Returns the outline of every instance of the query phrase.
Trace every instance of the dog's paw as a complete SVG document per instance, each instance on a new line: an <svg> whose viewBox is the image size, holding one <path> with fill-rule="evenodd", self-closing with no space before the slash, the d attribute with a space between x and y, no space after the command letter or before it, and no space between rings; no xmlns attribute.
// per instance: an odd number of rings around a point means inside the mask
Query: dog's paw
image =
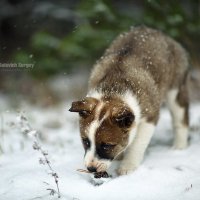
<svg viewBox="0 0 200 200"><path fill-rule="evenodd" d="M117 171L117 173L119 176L131 174L130 173L134 171L132 170L126 169L122 169L120 167Z"/></svg>
<svg viewBox="0 0 200 200"><path fill-rule="evenodd" d="M172 148L176 150L182 150L187 148L188 146L188 145L187 141L181 142L179 142L175 141Z"/></svg>
<svg viewBox="0 0 200 200"><path fill-rule="evenodd" d="M137 167L133 167L127 166L128 167L124 166L122 166L117 169L117 173L120 177L122 175L126 175L130 174L135 170L136 170Z"/></svg>

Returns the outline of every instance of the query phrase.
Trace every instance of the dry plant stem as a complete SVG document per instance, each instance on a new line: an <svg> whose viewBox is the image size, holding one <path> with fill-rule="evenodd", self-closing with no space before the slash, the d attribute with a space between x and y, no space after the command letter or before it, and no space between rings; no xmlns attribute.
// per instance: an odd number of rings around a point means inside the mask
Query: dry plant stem
<svg viewBox="0 0 200 200"><path fill-rule="evenodd" d="M38 140L36 135L35 137L35 140L33 145L33 149L39 151L42 155L44 159L45 160L40 159L40 164L47 164L48 167L51 172L50 173L54 179L55 183L56 183L57 191L56 193L58 194L58 198L60 198L61 197L58 183L58 176L57 174L53 169L51 165L49 160L48 159L47 155L49 154L43 150L41 146L41 145L38 144ZM54 195L54 192L52 191L56 191L52 189L48 189L46 190L50 190L50 195Z"/></svg>
<svg viewBox="0 0 200 200"><path fill-rule="evenodd" d="M50 171L51 176L53 177L57 188L57 191L53 190L55 189L50 188L46 189L50 191L50 195L55 195L53 194L57 193L59 199L61 197L58 182L58 176L56 172L53 169L47 156L48 156L48 153L44 150L43 150L41 145L40 144L38 140L38 132L35 130L33 130L26 117L22 114L21 114L20 118L20 122L21 128L23 131L24 129L26 133L32 135L34 137L33 148L35 150L39 151L43 157L39 159L40 164L46 164L48 167ZM23 128L25 127L26 129Z"/></svg>

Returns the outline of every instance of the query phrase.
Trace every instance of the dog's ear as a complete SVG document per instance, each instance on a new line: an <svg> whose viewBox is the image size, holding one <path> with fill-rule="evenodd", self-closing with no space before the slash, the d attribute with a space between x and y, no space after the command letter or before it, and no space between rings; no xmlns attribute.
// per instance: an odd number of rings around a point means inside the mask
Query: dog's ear
<svg viewBox="0 0 200 200"><path fill-rule="evenodd" d="M135 118L134 114L131 111L127 110L122 111L124 112L119 112L118 114L114 116L114 122L121 128L129 128L132 124L134 122Z"/></svg>
<svg viewBox="0 0 200 200"><path fill-rule="evenodd" d="M71 108L68 110L71 112L78 112L82 110L83 110L84 104L84 100L80 101L78 101L72 102Z"/></svg>
<svg viewBox="0 0 200 200"><path fill-rule="evenodd" d="M92 112L96 105L98 100L94 98L88 97L86 97L86 98L80 101L78 101L72 102L72 105L70 109L68 110L71 112L78 112L81 117L83 117L87 116Z"/></svg>

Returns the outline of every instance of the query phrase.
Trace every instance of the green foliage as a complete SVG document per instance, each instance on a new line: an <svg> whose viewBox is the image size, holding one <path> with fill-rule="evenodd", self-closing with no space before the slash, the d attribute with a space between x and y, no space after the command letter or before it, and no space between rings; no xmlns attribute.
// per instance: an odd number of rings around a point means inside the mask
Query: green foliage
<svg viewBox="0 0 200 200"><path fill-rule="evenodd" d="M181 3L181 0L177 1L171 0L166 1L162 0L146 0L144 6L144 22L148 25L158 28L168 33L173 37L180 38L182 38L185 33L188 34L197 34L197 33L200 29L200 21L199 14L196 10L194 6L198 1L196 0L192 0L187 2L183 1ZM198 3L196 6L198 7Z"/></svg>
<svg viewBox="0 0 200 200"><path fill-rule="evenodd" d="M57 38L45 32L39 32L37 33L36 33L32 36L31 43L32 48L37 51L37 49L40 53L44 53L48 54L51 53L55 53L57 50L59 46L61 41Z"/></svg>
<svg viewBox="0 0 200 200"><path fill-rule="evenodd" d="M60 55L72 66L76 66L78 65L91 67L91 66L95 61L102 53L102 52L110 43L116 35L120 32L125 29L125 23L119 23L120 14L114 10L112 6L109 1L101 0L88 0L84 1L81 1L79 5L75 11L79 17L79 22L73 31L69 34L63 39L59 49Z"/></svg>
<svg viewBox="0 0 200 200"><path fill-rule="evenodd" d="M91 67L97 58L101 55L103 51L119 33L128 30L130 26L137 24L145 24L160 29L181 41L193 49L195 52L199 50L199 46L195 40L199 38L200 28L200 18L198 8L199 4L199 0L184 1L164 0L145 0L137 16L134 12L126 12L122 9L115 9L115 2L107 0L84 0L79 3L77 7L73 11L78 19L73 30L65 36L61 38L46 31L39 31L33 34L30 39L29 50L23 52L19 52L14 55L15 60L22 62L35 62L34 70L30 71L36 76L45 77L63 71L67 72L82 67ZM124 5L126 8L126 1L124 1ZM33 54L32 58L29 57Z"/></svg>
<svg viewBox="0 0 200 200"><path fill-rule="evenodd" d="M32 61L31 57L33 56L31 56L25 51L21 51L17 53L16 52L15 59L14 57L15 62L20 63L31 63Z"/></svg>
<svg viewBox="0 0 200 200"><path fill-rule="evenodd" d="M198 42L200 35L200 10L199 12L200 4L200 0L192 0L188 1L180 0L176 1L172 0L164 1L166 0L146 0L144 4L143 14L144 18L142 19L146 25L160 29L167 33L182 43L186 48L191 56L191 60L193 65L200 65L200 57L199 59L200 46Z"/></svg>
<svg viewBox="0 0 200 200"><path fill-rule="evenodd" d="M110 43L116 35L126 27L125 23L118 23L119 17L123 17L119 15L119 13L115 12L111 5L107 2L102 0L85 0L87 1L82 1L74 11L78 17L79 21L72 32L67 34L64 38L59 38L47 32L41 31L37 32L32 35L30 42L30 48L29 53L25 52L21 52L14 55L15 60L23 62L31 62L28 58L30 53L34 55L34 59L36 63L34 69L31 71L34 75L42 77L48 76L54 74L58 72L66 71L70 71L75 68L80 67L91 67L95 60L100 56L102 52Z"/></svg>

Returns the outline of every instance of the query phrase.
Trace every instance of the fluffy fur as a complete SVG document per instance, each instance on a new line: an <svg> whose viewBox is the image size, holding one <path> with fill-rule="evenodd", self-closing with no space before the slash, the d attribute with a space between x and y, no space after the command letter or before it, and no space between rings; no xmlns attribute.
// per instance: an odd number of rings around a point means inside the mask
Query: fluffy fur
<svg viewBox="0 0 200 200"><path fill-rule="evenodd" d="M143 26L134 28L130 31L119 36L105 52L105 53L94 66L90 77L87 97L81 101L73 102L70 112L79 112L80 116L80 130L83 143L86 152L85 157L85 163L89 170L98 171L105 171L110 165L113 159L117 158L120 154L124 153L124 157L118 170L119 174L126 174L132 171L138 167L143 158L144 153L154 132L155 126L159 118L159 109L166 98L173 118L175 134L175 140L174 144L175 148L181 149L187 147L188 127L188 106L187 79L188 59L187 54L183 48L176 42L161 32L153 29Z"/></svg>

